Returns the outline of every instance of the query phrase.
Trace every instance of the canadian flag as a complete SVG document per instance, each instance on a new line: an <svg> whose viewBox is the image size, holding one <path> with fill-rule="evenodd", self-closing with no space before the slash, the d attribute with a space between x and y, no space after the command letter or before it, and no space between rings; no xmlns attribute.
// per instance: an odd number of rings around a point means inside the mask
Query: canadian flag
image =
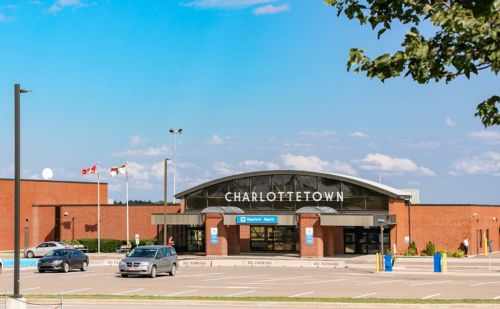
<svg viewBox="0 0 500 309"><path fill-rule="evenodd" d="M83 175L94 174L96 173L97 169L97 165L95 165L91 167L86 169L82 169L81 171Z"/></svg>
<svg viewBox="0 0 500 309"><path fill-rule="evenodd" d="M124 174L126 171L126 165L124 164L118 167L113 167L110 169L110 173L111 177L112 177L116 176L120 174Z"/></svg>

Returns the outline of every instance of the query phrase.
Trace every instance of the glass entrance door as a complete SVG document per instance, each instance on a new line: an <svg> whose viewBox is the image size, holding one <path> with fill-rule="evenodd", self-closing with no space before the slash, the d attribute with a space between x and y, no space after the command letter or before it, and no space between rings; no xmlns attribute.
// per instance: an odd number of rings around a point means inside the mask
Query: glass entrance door
<svg viewBox="0 0 500 309"><path fill-rule="evenodd" d="M379 252L380 244L380 228L376 227L344 227L344 253L349 254L371 254ZM387 227L384 231L384 248L388 248L390 245L390 235L389 230Z"/></svg>
<svg viewBox="0 0 500 309"><path fill-rule="evenodd" d="M294 226L250 226L250 247L252 251L296 251L297 234L297 228Z"/></svg>

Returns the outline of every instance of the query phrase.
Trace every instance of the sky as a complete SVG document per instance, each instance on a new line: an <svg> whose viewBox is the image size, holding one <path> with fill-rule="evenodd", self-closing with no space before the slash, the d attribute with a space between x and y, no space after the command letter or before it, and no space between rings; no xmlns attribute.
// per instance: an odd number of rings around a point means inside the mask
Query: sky
<svg viewBox="0 0 500 309"><path fill-rule="evenodd" d="M13 85L17 83L33 92L22 95L22 178L41 179L43 168L52 168L54 180L96 181L96 176L81 176L81 170L101 161L101 180L109 183L109 199L125 201L125 177L109 178L108 169L129 162L129 199L163 200L163 159L174 157L174 139L168 128L183 128L183 134L177 136L176 167L176 193L210 180L238 173L274 169L292 169L351 175L379 182L397 188L419 188L421 203L500 204L500 127L485 129L474 115L477 103L500 92L500 77L486 72L468 79L460 78L447 85L443 83L416 84L411 78L396 78L383 83L346 70L347 57L350 47L364 48L372 56L397 50L409 26L397 25L379 40L370 28L336 15L336 11L319 0L51 0L29 1L0 0L0 172L0 178L14 177L14 130ZM173 192L173 163L169 163L169 197Z"/></svg>

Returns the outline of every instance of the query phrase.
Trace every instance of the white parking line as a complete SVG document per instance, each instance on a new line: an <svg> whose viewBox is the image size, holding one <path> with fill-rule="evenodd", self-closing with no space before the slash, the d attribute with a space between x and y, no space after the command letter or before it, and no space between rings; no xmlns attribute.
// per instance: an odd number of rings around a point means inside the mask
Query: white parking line
<svg viewBox="0 0 500 309"><path fill-rule="evenodd" d="M165 296L173 296L182 294L194 292L199 291L199 289L194 289L196 290L181 291L183 292L172 293L164 295Z"/></svg>
<svg viewBox="0 0 500 309"><path fill-rule="evenodd" d="M446 280L442 281L438 281L422 283L414 284L410 286L418 286L431 285L436 284L447 283L451 281L452 280Z"/></svg>
<svg viewBox="0 0 500 309"><path fill-rule="evenodd" d="M209 276L221 275L225 274L223 273L209 273L205 274L199 274L183 275L177 275L176 278L191 277Z"/></svg>
<svg viewBox="0 0 500 309"><path fill-rule="evenodd" d="M229 297L238 295L251 293L255 292L255 290L249 290L251 291L246 291L230 294L225 296Z"/></svg>
<svg viewBox="0 0 500 309"><path fill-rule="evenodd" d="M19 291L25 292L23 291L27 291L39 289L42 287L35 287L31 288L22 289Z"/></svg>
<svg viewBox="0 0 500 309"><path fill-rule="evenodd" d="M290 298L295 297L297 297L309 294L314 293L314 291L309 291L311 292L306 292L293 295L289 296Z"/></svg>
<svg viewBox="0 0 500 309"><path fill-rule="evenodd" d="M138 289L131 290L120 292L114 293L111 295L122 295L130 293L144 290L144 288L140 288Z"/></svg>
<svg viewBox="0 0 500 309"><path fill-rule="evenodd" d="M366 296L369 296L377 294L376 292L372 292L374 293L369 293L353 297L351 298L362 298Z"/></svg>
<svg viewBox="0 0 500 309"><path fill-rule="evenodd" d="M365 283L356 284L359 286L371 285L382 284L396 282L403 281L400 279L396 280L392 280L382 281L376 281Z"/></svg>
<svg viewBox="0 0 500 309"><path fill-rule="evenodd" d="M248 276L244 277L246 276L230 276L228 277L224 277L214 278L202 280L200 281L204 282L215 281L220 280L233 279L248 278Z"/></svg>
<svg viewBox="0 0 500 309"><path fill-rule="evenodd" d="M269 279L265 280L255 281L257 283L270 282L284 280L301 279L311 278L311 276L304 276L300 277L287 277L281 278Z"/></svg>
<svg viewBox="0 0 500 309"><path fill-rule="evenodd" d="M441 295L442 294L437 293L439 294L434 294L423 297L420 299L429 299L433 297Z"/></svg>
<svg viewBox="0 0 500 309"><path fill-rule="evenodd" d="M470 287L480 286L482 285L491 284L500 283L500 281L496 281L492 282L483 282L475 284L470 285Z"/></svg>
<svg viewBox="0 0 500 309"><path fill-rule="evenodd" d="M76 292L81 292L89 290L91 290L91 288L84 288L80 289L67 291L56 293L55 293L56 295L65 294Z"/></svg>
<svg viewBox="0 0 500 309"><path fill-rule="evenodd" d="M258 288L254 287L234 286L187 286L190 288L195 288L204 289L202 288L209 289L260 289L257 287Z"/></svg>
<svg viewBox="0 0 500 309"><path fill-rule="evenodd" d="M343 278L339 279L334 279L318 281L308 282L304 284L316 284L320 283L335 282L341 281L352 280L349 278Z"/></svg>
<svg viewBox="0 0 500 309"><path fill-rule="evenodd" d="M90 274L77 275L71 276L67 276L59 278L60 279L70 279L82 277L87 277L92 276L103 275L99 273L92 273Z"/></svg>

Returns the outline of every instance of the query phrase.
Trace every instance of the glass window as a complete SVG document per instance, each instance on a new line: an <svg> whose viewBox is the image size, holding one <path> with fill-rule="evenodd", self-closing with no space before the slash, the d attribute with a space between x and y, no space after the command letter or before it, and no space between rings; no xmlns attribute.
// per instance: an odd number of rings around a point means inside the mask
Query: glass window
<svg viewBox="0 0 500 309"><path fill-rule="evenodd" d="M305 191L313 192L317 191L318 187L318 178L314 176L307 176L297 175L296 178L297 179L297 183L296 190L299 192L307 192Z"/></svg>
<svg viewBox="0 0 500 309"><path fill-rule="evenodd" d="M271 177L269 176L258 176L256 177L251 177L250 180L250 186L251 192L261 192L264 194L266 194L271 191Z"/></svg>

